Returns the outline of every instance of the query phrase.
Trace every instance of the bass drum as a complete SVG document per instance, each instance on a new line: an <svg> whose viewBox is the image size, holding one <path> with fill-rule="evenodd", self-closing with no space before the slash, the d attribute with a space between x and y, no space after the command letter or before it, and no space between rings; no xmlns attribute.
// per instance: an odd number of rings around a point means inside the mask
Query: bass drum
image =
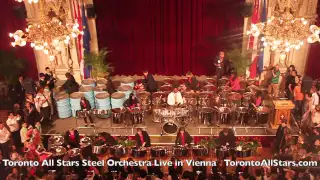
<svg viewBox="0 0 320 180"><path fill-rule="evenodd" d="M163 124L162 127L162 131L166 134L176 134L178 132L179 128L178 124L177 124L174 122L167 122Z"/></svg>

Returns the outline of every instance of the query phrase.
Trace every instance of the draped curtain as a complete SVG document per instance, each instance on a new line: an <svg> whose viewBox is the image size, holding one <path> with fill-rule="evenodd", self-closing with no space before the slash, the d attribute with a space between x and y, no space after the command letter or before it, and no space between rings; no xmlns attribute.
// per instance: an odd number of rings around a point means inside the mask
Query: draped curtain
<svg viewBox="0 0 320 180"><path fill-rule="evenodd" d="M319 54L320 48L320 44L319 42L315 42L315 43L310 45L309 53L306 68L306 75L312 77L313 79L320 78L320 73L319 68L320 62L319 64L320 58L320 52ZM317 6L317 10L318 18L320 16L320 1ZM316 25L320 26L320 18L317 19Z"/></svg>
<svg viewBox="0 0 320 180"><path fill-rule="evenodd" d="M150 72L163 75L180 75L185 74L188 70L198 75L209 74L213 74L213 58L217 55L219 51L227 49L232 43L237 43L241 49L243 25L243 18L240 14L240 4L244 1L238 0L136 0L94 0L95 9L97 14L97 20L96 18L99 48L107 47L112 51L109 55L107 61L115 67L115 74L131 75L136 74L141 74L142 69L148 69Z"/></svg>
<svg viewBox="0 0 320 180"><path fill-rule="evenodd" d="M25 30L27 26L26 20L21 18L18 18L15 13L14 9L18 8L20 6L25 6L23 5L25 4L16 2L13 0L3 0L1 1L0 12L0 17L1 15L0 22L0 37L1 41L0 46L0 50L8 51L13 50L15 53L17 57L21 58L26 60L28 65L25 69L25 72L21 72L21 74L24 74L32 78L38 78L37 65L34 54L33 49L27 43L26 47L18 47L12 48L11 43L14 40L9 37L9 32L13 33L17 30L19 29L21 30Z"/></svg>

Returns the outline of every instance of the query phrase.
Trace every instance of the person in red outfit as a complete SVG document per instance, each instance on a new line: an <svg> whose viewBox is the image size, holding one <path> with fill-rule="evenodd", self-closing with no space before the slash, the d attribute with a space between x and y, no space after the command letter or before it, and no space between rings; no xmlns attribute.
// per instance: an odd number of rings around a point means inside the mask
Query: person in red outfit
<svg viewBox="0 0 320 180"><path fill-rule="evenodd" d="M72 148L77 148L79 147L80 139L78 131L73 128L72 128L66 132L65 137L65 142L66 144L69 149Z"/></svg>
<svg viewBox="0 0 320 180"><path fill-rule="evenodd" d="M141 128L137 128L137 132L135 136L136 140L136 147L150 147L151 145L150 137L149 136L147 132L142 130Z"/></svg>
<svg viewBox="0 0 320 180"><path fill-rule="evenodd" d="M176 137L175 144L178 145L187 146L185 145L190 145L193 139L187 131L186 132L184 127L181 127L178 132Z"/></svg>

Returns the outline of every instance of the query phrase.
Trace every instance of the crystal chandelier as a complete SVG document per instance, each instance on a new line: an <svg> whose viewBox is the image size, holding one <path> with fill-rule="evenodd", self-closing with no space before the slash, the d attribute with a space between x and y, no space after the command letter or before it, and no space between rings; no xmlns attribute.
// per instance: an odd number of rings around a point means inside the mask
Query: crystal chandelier
<svg viewBox="0 0 320 180"><path fill-rule="evenodd" d="M315 25L311 25L310 28L311 33L312 31L312 35L309 36L307 40L309 43L314 43L318 41L319 43L320 41L319 35L320 33L320 29L319 27Z"/></svg>
<svg viewBox="0 0 320 180"><path fill-rule="evenodd" d="M66 8L68 6L63 6L64 0L59 0L60 3L55 4L54 2L48 4L46 7L40 8L42 15L40 20L29 24L25 31L19 30L13 33L9 33L9 36L15 40L11 44L13 47L18 46L24 47L28 43L30 43L30 46L36 50L43 51L47 55L52 62L55 58L55 54L63 49L60 47L66 47L71 43L73 38L77 38L78 36L83 34L83 32L79 30L79 24L75 23L67 23L66 16L64 12L68 12ZM63 10L60 12L61 8Z"/></svg>
<svg viewBox="0 0 320 180"><path fill-rule="evenodd" d="M261 40L263 43L264 47L269 47L273 51L278 51L282 53L287 52L293 49L299 50L303 46L304 42L308 37L310 35L309 31L308 22L303 18L295 18L290 12L287 8L286 11L278 16L273 16L266 21L268 22L263 23L253 24L251 28L247 33L249 35L253 35L254 37L258 37L262 34Z"/></svg>

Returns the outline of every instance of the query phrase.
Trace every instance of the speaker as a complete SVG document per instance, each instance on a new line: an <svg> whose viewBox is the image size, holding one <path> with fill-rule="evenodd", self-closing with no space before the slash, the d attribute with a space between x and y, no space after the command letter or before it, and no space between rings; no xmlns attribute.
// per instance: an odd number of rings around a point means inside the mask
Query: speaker
<svg viewBox="0 0 320 180"><path fill-rule="evenodd" d="M20 19L26 19L27 17L27 13L25 8L24 3L19 3L19 4L14 6L13 9L12 9L15 16Z"/></svg>
<svg viewBox="0 0 320 180"><path fill-rule="evenodd" d="M253 3L245 2L247 3L243 3L241 6L241 12L242 16L247 17L251 17L253 13Z"/></svg>
<svg viewBox="0 0 320 180"><path fill-rule="evenodd" d="M85 8L86 8L87 18L96 18L95 10L93 4L87 4Z"/></svg>
<svg viewBox="0 0 320 180"><path fill-rule="evenodd" d="M312 87L313 81L311 77L305 76L304 76L302 80L302 92L305 93L310 92L310 91Z"/></svg>

